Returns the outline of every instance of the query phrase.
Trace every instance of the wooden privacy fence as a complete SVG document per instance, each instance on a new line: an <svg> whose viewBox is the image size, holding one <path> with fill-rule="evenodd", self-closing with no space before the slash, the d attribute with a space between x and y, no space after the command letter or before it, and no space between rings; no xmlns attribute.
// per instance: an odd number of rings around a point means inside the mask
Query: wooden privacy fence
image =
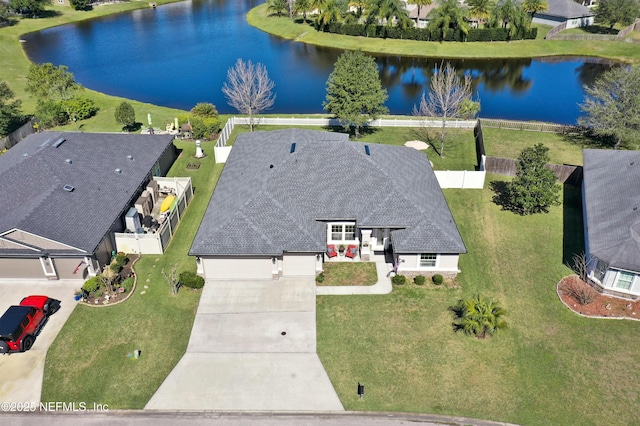
<svg viewBox="0 0 640 426"><path fill-rule="evenodd" d="M8 149L14 146L20 141L29 135L35 132L33 126L37 120L34 116L30 120L18 129L0 140L0 150L4 149Z"/></svg>
<svg viewBox="0 0 640 426"><path fill-rule="evenodd" d="M485 168L487 173L509 176L515 176L517 171L517 160L511 159L486 156ZM582 174L582 166L566 165L547 164L546 167L550 168L556 175L559 182L577 185L581 184Z"/></svg>

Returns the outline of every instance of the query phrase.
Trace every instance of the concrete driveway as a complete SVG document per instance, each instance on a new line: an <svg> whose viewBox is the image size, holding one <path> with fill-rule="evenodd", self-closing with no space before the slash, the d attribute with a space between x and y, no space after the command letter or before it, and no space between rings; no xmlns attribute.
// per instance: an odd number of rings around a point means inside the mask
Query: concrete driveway
<svg viewBox="0 0 640 426"><path fill-rule="evenodd" d="M193 410L294 411L342 411L342 406L316 352L315 283L314 278L282 278L277 281L208 281L204 288L186 353L149 402L145 409Z"/></svg>
<svg viewBox="0 0 640 426"><path fill-rule="evenodd" d="M4 313L9 306L19 304L23 297L30 295L46 295L61 301L61 307L59 311L50 317L48 322L41 331L32 348L28 352L0 355L0 371L2 371L2 379L0 383L0 402L40 402L45 359L47 351L75 307L74 292L83 284L79 281L50 281L0 280L0 316Z"/></svg>

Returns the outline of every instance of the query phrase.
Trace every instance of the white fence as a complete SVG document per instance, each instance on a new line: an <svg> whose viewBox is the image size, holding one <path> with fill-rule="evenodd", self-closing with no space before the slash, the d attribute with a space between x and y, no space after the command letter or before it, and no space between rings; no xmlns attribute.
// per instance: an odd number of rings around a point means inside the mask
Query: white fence
<svg viewBox="0 0 640 426"><path fill-rule="evenodd" d="M441 188L478 189L483 189L486 172L484 170L484 156L479 171L434 171ZM267 125L312 126L340 126L339 121L331 118L298 118L294 117L286 118L270 118L254 119L254 124ZM222 131L214 149L216 163L225 163L231 151L231 147L226 145L236 124L249 124L248 118L242 117L230 117ZM436 120L400 119L380 119L368 123L369 126L386 127L440 127L443 122ZM446 126L450 128L457 128L472 129L477 125L477 120L451 120L446 122Z"/></svg>

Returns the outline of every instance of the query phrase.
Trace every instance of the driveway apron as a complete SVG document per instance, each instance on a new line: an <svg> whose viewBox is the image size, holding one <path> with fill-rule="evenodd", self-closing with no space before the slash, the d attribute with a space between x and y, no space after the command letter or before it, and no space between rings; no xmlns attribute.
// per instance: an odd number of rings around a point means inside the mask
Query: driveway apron
<svg viewBox="0 0 640 426"><path fill-rule="evenodd" d="M313 278L282 278L276 281L208 281L204 287L187 350L185 354L148 403L145 409L192 410L294 411L341 411L343 408L316 352L315 282Z"/></svg>

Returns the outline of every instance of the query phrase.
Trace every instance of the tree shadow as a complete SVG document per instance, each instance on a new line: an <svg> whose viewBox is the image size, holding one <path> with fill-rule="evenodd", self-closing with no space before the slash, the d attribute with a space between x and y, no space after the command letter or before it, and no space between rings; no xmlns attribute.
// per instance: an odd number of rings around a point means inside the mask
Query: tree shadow
<svg viewBox="0 0 640 426"><path fill-rule="evenodd" d="M581 27L581 31L592 34L597 34L616 35L620 32L619 31L615 29L603 26L597 25L589 25L591 26L587 26Z"/></svg>
<svg viewBox="0 0 640 426"><path fill-rule="evenodd" d="M580 147L584 148L607 149L613 148L616 142L614 138L610 136L603 136L595 134L592 130L585 129L577 133L567 133L562 135L563 140L574 145L582 146Z"/></svg>
<svg viewBox="0 0 640 426"><path fill-rule="evenodd" d="M130 125L126 125L122 128L124 131L131 132L139 131L142 127L142 123L140 122L136 122Z"/></svg>
<svg viewBox="0 0 640 426"><path fill-rule="evenodd" d="M501 207L501 210L513 211L513 207L509 199L508 188L508 182L504 181L492 181L489 185L490 190L494 193L492 200L493 203Z"/></svg>
<svg viewBox="0 0 640 426"><path fill-rule="evenodd" d="M61 16L62 14L61 12L54 10L44 10L39 12L34 16L33 14L29 13L23 15L24 18L31 18L35 19L40 18L51 18Z"/></svg>

